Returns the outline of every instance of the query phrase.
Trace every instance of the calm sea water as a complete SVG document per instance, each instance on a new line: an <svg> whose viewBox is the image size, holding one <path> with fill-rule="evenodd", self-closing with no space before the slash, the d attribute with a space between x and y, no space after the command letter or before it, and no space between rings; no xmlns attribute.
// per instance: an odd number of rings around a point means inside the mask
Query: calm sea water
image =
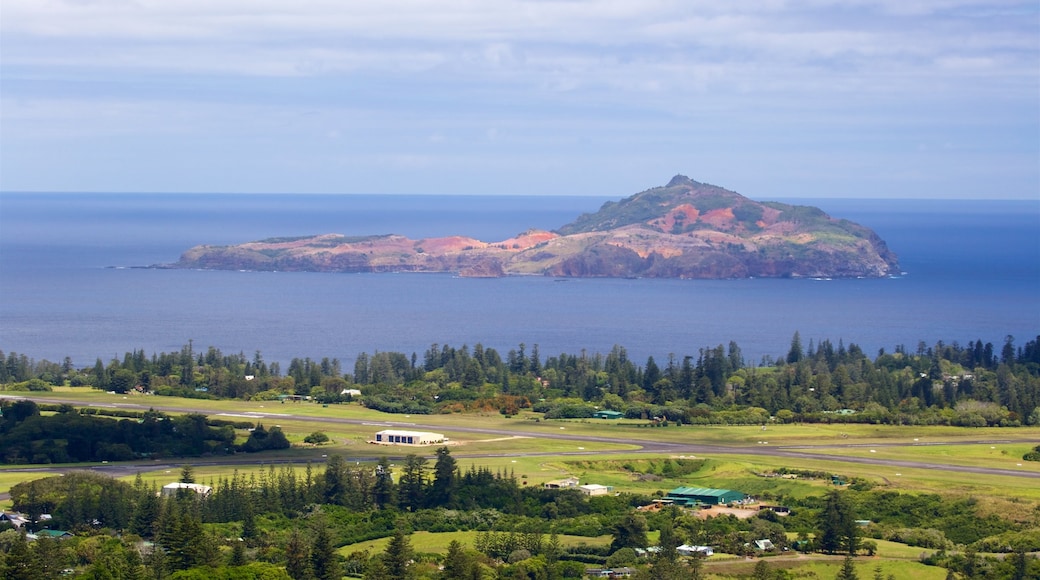
<svg viewBox="0 0 1040 580"><path fill-rule="evenodd" d="M176 261L181 251L197 243L228 244L276 236L333 233L352 235L398 233L414 238L458 234L496 242L533 227L553 229L599 207L605 198L578 197L239 195L0 194L0 349L57 361L69 355L79 367L142 347L147 353L177 350L191 338L198 349L213 345L228 353L261 351L267 360L285 363L294 357L337 357L349 365L360 351L421 352L434 343L458 346L479 343L505 352L521 343L538 345L542 355L607 352L618 343L637 361L694 354L701 348L737 341L749 362L785 354L795 330L803 340L855 342L871 355L881 348L980 339L1000 344L1009 333L1021 343L1040 334L1040 202L808 200L802 202L874 228L900 257L905 277L880 280L752 280L708 281L521 278L465 279L433 274L346 274L223 272L135 269L129 267Z"/></svg>

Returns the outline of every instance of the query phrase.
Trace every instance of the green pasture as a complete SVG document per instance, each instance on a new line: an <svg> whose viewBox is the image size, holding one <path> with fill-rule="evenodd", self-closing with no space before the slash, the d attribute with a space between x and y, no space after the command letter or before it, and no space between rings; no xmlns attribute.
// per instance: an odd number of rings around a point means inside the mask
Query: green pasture
<svg viewBox="0 0 1040 580"><path fill-rule="evenodd" d="M772 424L761 426L688 425L661 427L649 427L646 421L582 419L578 420L542 420L540 424L562 425L573 434L628 438L634 441L645 440L677 443L731 445L739 446L767 444L771 446L820 445L898 444L955 442L961 440L999 440L1003 441L1040 442L1040 427L992 428L978 428L935 426L904 426L857 424Z"/></svg>
<svg viewBox="0 0 1040 580"><path fill-rule="evenodd" d="M880 488L896 491L935 493L948 495L977 497L980 501L994 501L1013 504L1022 503L1037 504L1040 500L1040 487L1035 479L1008 476L946 471L931 469L894 467L790 458L740 455L736 453L731 455L719 455L714 458L725 464L725 468L719 467L717 480L723 484L739 485L740 481L750 482L747 476L750 472L784 467L798 469L828 471L850 477L862 478L873 483ZM810 480L810 484L819 487L831 488L830 481ZM759 483L758 485L784 485L781 483ZM764 482L776 482L770 478L765 478ZM742 476L739 468L745 468Z"/></svg>
<svg viewBox="0 0 1040 580"><path fill-rule="evenodd" d="M934 554L935 550L911 546L904 544L885 540L877 539L863 538L863 541L869 541L874 542L877 546L876 557L884 559L899 559L917 561L924 555L929 555Z"/></svg>
<svg viewBox="0 0 1040 580"><path fill-rule="evenodd" d="M856 574L860 578L874 578L875 569L880 566L883 577L893 576L898 579L912 578L916 580L944 580L948 571L944 568L929 566L917 562L902 560L893 560L880 557L857 557L854 562ZM799 578L836 578L843 562L843 557L812 555L808 556L796 555L763 558L771 568L788 570ZM716 562L709 560L705 563L704 569L709 579L732 578L736 576L749 577L753 572L758 560L727 560Z"/></svg>
<svg viewBox="0 0 1040 580"><path fill-rule="evenodd" d="M880 566L884 576L893 575L897 578L941 579L946 577L946 569L923 565L916 560L925 550L885 541L876 541L880 547L876 557L858 557L855 561L856 573L862 578L873 578L876 567ZM764 558L771 567L790 570L800 577L832 578L836 576L844 558L837 556L791 554ZM471 550L479 533L474 531L440 533L420 531L408 535L410 543L415 552L444 554L450 542L457 541ZM704 570L710 578L730 578L736 575L750 576L758 561L724 556L705 560ZM382 538L343 546L337 550L340 555L346 556L353 552L382 553L391 538ZM603 546L610 544L611 536L590 537L559 535L561 546L568 547L579 545Z"/></svg>
<svg viewBox="0 0 1040 580"><path fill-rule="evenodd" d="M768 424L763 431L763 426L707 426L691 425L660 427L648 427L648 421L587 419L565 420L545 420L537 413L524 411L511 418L494 413L442 414L420 415L388 414L368 409L358 404L324 406L313 402L293 402L189 399L140 395L120 395L105 393L86 387L61 387L50 393L32 393L37 399L75 399L77 405L146 410L150 407L171 407L183 412L199 412L216 418L258 421L270 426L296 419L306 425L308 417L317 420L301 430L300 438L315 430L341 430L347 439L385 428L434 428L451 436L451 427L464 423L466 427L510 430L527 435L565 431L573 435L625 438L636 444L640 441L661 441L692 444L757 445L764 441L771 445L837 445L882 443L934 443L970 439L975 440L1040 441L1040 427L996 428L974 428L935 426L900 426L857 424ZM367 421L373 425L330 425L320 419L345 419Z"/></svg>
<svg viewBox="0 0 1040 580"><path fill-rule="evenodd" d="M342 454L350 460L370 461L386 456L394 460L415 452L432 456L436 447L418 448L367 444L376 430L394 428L443 431L451 440L450 448L461 470L483 466L515 476L530 485L574 475L583 482L614 486L616 491L652 494L682 485L736 489L755 496L767 492L803 497L830 488L830 481L768 478L761 475L783 467L826 472L868 480L876 485L895 490L976 496L1006 507L1017 503L1040 504L1040 488L1035 479L840 462L840 456L917 460L936 464L991 467L1040 472L1040 464L1021 461L1021 455L1040 441L1040 428L977 428L828 424L772 424L765 426L684 426L652 427L638 420L544 420L537 414L525 411L509 419L497 413L426 415L392 415L370 410L357 404L325 406L308 402L199 400L138 395L116 395L85 388L61 388L52 393L33 393L44 399L62 399L93 407L144 410L153 407L179 412L199 412L218 419L247 421L281 427L293 445L291 449L254 455L162 460L163 468L144 474L147 482L166 483L180 472L168 466L191 463L200 482L278 462L292 462L301 477L307 461L319 468L330 453ZM649 480L618 467L619 463L679 459L658 454L626 453L649 441L732 446L733 452L695 457L706 461L698 472ZM780 446L813 446L803 450L819 456L814 458L774 457L741 451L758 451L768 445L771 449ZM11 472L0 467L0 494L22 480L41 477L40 473ZM538 437L547 434L619 438L630 444ZM317 447L302 442L313 431L324 431L333 441ZM489 434L453 431L459 425L505 432ZM955 445L962 441L1000 441L996 443ZM362 422L357 424L335 422L342 419Z"/></svg>
<svg viewBox="0 0 1040 580"><path fill-rule="evenodd" d="M473 531L449 532L436 532L417 531L408 536L412 548L415 552L430 553L445 553L451 541L457 541L471 550L479 532ZM391 538L387 537L348 545L341 547L337 551L344 556L356 551L368 551L372 554L382 553L385 549ZM580 536L558 535L561 546L566 547L581 545L602 546L611 544L611 536L588 537ZM548 541L548 534L544 539Z"/></svg>
<svg viewBox="0 0 1040 580"><path fill-rule="evenodd" d="M1025 478L916 468L911 469L823 460L751 455L737 453L699 457L705 461L701 469L689 474L646 479L620 467L632 463L637 469L646 467L645 462L661 462L675 458L653 454L597 454L593 456L556 457L476 458L459 460L460 467L467 468L471 464L514 473L518 478L525 475L530 485L539 485L545 481L570 476L578 477L582 484L591 483L614 486L615 491L651 495L657 491L665 492L679 486L705 487L733 489L758 497L765 493L798 497L817 495L834 487L828 479L784 479L762 475L783 468L839 474L848 478L864 479L883 489L908 492L923 492L977 497L982 503L992 503L1010 508L1017 504L1040 505L1040 489L1035 480Z"/></svg>
<svg viewBox="0 0 1040 580"><path fill-rule="evenodd" d="M882 459L910 460L952 465L995 468L1040 473L1040 462L1023 461L1022 456L1032 450L1035 444L1031 442L1015 443L994 442L990 444L936 444L892 447L880 446L860 446L848 448L834 448L814 449L813 453Z"/></svg>

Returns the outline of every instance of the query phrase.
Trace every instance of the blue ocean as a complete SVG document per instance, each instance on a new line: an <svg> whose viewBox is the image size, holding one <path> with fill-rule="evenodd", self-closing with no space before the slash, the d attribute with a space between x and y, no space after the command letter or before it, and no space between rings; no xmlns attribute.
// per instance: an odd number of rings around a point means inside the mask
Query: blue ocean
<svg viewBox="0 0 1040 580"><path fill-rule="evenodd" d="M603 197L166 194L36 194L0 193L0 349L56 362L69 355L77 367L143 348L146 353L175 351L192 339L196 349L214 346L227 353L260 351L266 360L285 364L294 357L339 358L348 368L359 352L392 351L421 353L432 344L459 346L479 343L502 351L537 344L542 357L563 353L605 353L620 344L636 362L697 354L698 349L736 341L749 364L785 355L796 330L804 344L825 339L855 343L868 352L981 339L1000 346L1009 334L1020 344L1040 334L1040 201L779 200L810 205L874 229L899 256L904 275L896 278L843 280L769 279L707 281L631 279L557 279L538 277L472 279L436 274L331 274L163 270L136 267L177 261L180 253L195 244L231 244L270 237L328 233L352 235L397 233L415 238L460 234L496 242L531 228L555 229L608 201Z"/></svg>

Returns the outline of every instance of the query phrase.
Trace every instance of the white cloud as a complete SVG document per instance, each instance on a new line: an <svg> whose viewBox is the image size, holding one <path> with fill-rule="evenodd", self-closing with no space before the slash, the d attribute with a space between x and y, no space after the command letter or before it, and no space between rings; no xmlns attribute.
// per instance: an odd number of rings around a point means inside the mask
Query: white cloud
<svg viewBox="0 0 1040 580"><path fill-rule="evenodd" d="M403 171L426 171L435 166L465 168L467 158L486 168L523 156L529 167L566 167L570 156L607 155L615 166L627 154L629 174L658 157L710 155L739 155L759 143L782 144L785 156L817 150L838 131L869 132L873 147L900 151L905 142L960 142L969 131L989 130L987 137L1022 143L1017 155L1037 153L1036 135L1011 134L1037 120L1040 54L1034 0L711 0L467 0L299 1L247 0L4 0L0 29L0 110L6 159L24 143L40 144L42 160L50 138L67 148L69 168L89 137L185 135L187 156L193 144L225 139L248 149L263 136L313 154L311 140L353 148L359 138L374 142L373 158ZM2 187L29 180L21 166L5 160ZM827 156L863 154L858 143L826 151ZM279 164L313 167L316 161L304 159L289 164L280 156ZM728 144L724 153L711 149L709 142Z"/></svg>

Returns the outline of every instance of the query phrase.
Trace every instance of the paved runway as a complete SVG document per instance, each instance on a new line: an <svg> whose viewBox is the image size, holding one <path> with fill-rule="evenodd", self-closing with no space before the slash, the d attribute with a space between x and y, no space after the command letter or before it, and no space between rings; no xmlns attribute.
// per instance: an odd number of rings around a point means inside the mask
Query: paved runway
<svg viewBox="0 0 1040 580"><path fill-rule="evenodd" d="M564 432L533 432L498 428L487 428L452 425L448 431L503 436L518 436L584 442L638 445L639 449L599 451L577 450L573 451L486 453L452 452L457 458L541 456L593 456L601 454L638 454L703 455L734 454L797 458L892 467L1040 479L1040 472L1008 469L943 464L918 461L814 453L813 450L863 447L863 444L796 445L727 445L663 442L614 437L575 434ZM376 427L416 430L446 430L444 425L428 425L413 421L354 419L330 417L293 416L290 408L278 413L242 413L243 417L255 419L304 419L312 423L364 425ZM116 477L132 475L138 472L180 468L186 461L133 462L84 467L0 469L10 472L72 471L86 469L108 473ZM192 465L214 463L240 465L268 465L285 462L253 456L236 455L207 458L189 458ZM199 409L160 404L111 403L102 406L138 410L153 409L166 412L197 413ZM47 397L0 395L0 398L32 399L42 403L64 403L83 405L81 400L65 400ZM934 445L934 443L896 442L870 444L871 448ZM999 440L981 439L956 441L942 445L965 445L1006 443ZM375 461L379 456L348 456L351 461ZM1016 440L1016 442L1040 443L1039 440ZM158 402L154 397L149 403Z"/></svg>

